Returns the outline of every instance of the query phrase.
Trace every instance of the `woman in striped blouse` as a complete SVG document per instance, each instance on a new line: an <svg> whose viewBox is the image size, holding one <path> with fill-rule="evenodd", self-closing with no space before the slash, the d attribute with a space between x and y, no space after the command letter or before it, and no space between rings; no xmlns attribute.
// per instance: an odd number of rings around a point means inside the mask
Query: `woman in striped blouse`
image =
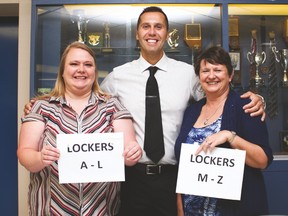
<svg viewBox="0 0 288 216"><path fill-rule="evenodd" d="M36 216L58 215L113 216L117 214L120 202L119 195L120 186L119 182L81 183L77 184L59 184L58 171L58 167L59 151L56 147L56 134L100 133L119 132L124 132L124 155L125 165L130 166L134 165L141 157L142 151L136 140L131 116L125 107L121 105L117 99L108 95L100 90L97 80L97 74L95 56L93 51L87 46L79 42L74 42L67 47L62 56L58 76L54 88L48 96L39 96L33 106L29 114L22 119L22 124L19 139L19 145L17 153L20 163L31 172L29 190L29 215Z"/></svg>

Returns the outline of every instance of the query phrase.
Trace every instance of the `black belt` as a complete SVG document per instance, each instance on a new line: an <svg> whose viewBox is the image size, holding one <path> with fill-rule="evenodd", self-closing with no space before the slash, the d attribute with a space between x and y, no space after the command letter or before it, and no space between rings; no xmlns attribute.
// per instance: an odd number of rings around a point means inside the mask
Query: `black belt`
<svg viewBox="0 0 288 216"><path fill-rule="evenodd" d="M133 167L137 170L141 171L141 173L143 173L147 175L158 175L163 174L169 172L177 172L177 165L163 164L148 164L138 163Z"/></svg>

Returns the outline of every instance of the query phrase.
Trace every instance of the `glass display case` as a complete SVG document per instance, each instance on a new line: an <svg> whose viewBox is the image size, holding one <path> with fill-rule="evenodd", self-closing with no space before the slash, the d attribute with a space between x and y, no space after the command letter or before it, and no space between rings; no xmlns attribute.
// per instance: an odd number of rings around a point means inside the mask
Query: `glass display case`
<svg viewBox="0 0 288 216"><path fill-rule="evenodd" d="M217 1L205 0L186 0L174 1L170 0L146 1L144 5L142 0L124 1L108 0L87 0L83 1L75 0L32 0L31 72L31 97L37 94L50 91L55 81L61 54L66 45L73 41L80 41L87 44L95 51L99 76L99 82L115 67L132 60L138 58L140 49L135 37L136 24L138 16L145 7L152 5L156 5L162 8L167 15L170 23L169 37L165 46L165 52L170 57L193 64L193 59L202 50L212 45L222 45L230 54L234 69L233 88L240 92L253 91L263 96L266 102L266 119L269 132L269 141L274 153L274 160L270 167L263 171L268 194L270 212L274 214L286 214L288 210L285 199L288 192L285 181L288 177L288 102L287 72L288 34L288 0L221 0Z"/></svg>
<svg viewBox="0 0 288 216"><path fill-rule="evenodd" d="M264 97L266 102L267 123L270 137L270 143L276 156L281 157L286 157L287 153L288 137L288 111L287 107L288 89L287 73L288 61L288 34L287 30L288 16L287 5L243 4L229 4L228 8L229 20L229 29L228 36L229 50L235 62L234 72L235 70L234 83L235 87L256 92Z"/></svg>
<svg viewBox="0 0 288 216"><path fill-rule="evenodd" d="M271 145L275 154L284 158L288 153L288 86L287 76L288 54L288 6L284 4L231 4L223 2L214 3L202 1L200 5L197 1L182 2L177 4L172 2L155 4L161 7L167 15L169 20L169 37L165 46L165 52L170 57L192 64L195 56L202 50L212 45L220 45L229 51L234 67L233 87L240 92L250 90L256 92L264 97L267 105L267 120ZM60 56L66 45L73 41L80 41L91 47L96 53L99 82L115 67L132 60L138 58L140 49L135 37L137 19L143 8L152 4L128 3L118 4L90 2L78 4L77 2L62 1L58 4L35 0L33 4L31 74L31 96L41 93L49 92L54 85L56 78Z"/></svg>
<svg viewBox="0 0 288 216"><path fill-rule="evenodd" d="M91 4L87 5L37 6L37 25L36 29L35 60L36 71L34 79L34 86L33 91L40 92L49 90L54 84L56 76L58 64L62 49L69 43L76 40L80 41L88 45L95 51L97 59L97 66L100 76L100 80L108 74L114 67L137 58L139 55L139 48L135 37L136 25L138 16L146 5L116 5ZM220 7L213 4L199 5L177 5L172 4L161 6L169 18L169 23L170 35L165 46L165 50L167 55L179 60L185 61L192 64L193 56L200 50L212 44L217 44L221 45L221 15Z"/></svg>

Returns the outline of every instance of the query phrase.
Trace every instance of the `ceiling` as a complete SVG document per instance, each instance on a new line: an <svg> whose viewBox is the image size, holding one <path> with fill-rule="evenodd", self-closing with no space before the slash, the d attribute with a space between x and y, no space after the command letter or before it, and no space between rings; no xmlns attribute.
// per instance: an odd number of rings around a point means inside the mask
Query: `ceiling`
<svg viewBox="0 0 288 216"><path fill-rule="evenodd" d="M271 5L259 4L230 4L229 7L229 14L232 15L260 15L258 14L265 15L288 15L288 5L282 4L277 5L276 3L272 8ZM1 5L0 10L0 17L9 16L19 16L19 4L14 3L10 4L7 4L3 3L5 4L0 4ZM77 6L75 7L81 8L82 5L74 5L74 7Z"/></svg>
<svg viewBox="0 0 288 216"><path fill-rule="evenodd" d="M228 9L230 15L276 15L287 16L288 14L288 5L286 4L272 4L274 5L268 4L230 4Z"/></svg>
<svg viewBox="0 0 288 216"><path fill-rule="evenodd" d="M229 7L229 14L232 15L260 15L258 14L265 15L287 15L288 13L288 5L279 4L279 5L275 4L272 8L271 5L259 4L252 4L246 5L248 4L230 4ZM6 16L19 16L19 4L13 3L12 4L0 3L1 7L0 8L0 17ZM82 6L78 5L73 5L79 8L80 7Z"/></svg>
<svg viewBox="0 0 288 216"><path fill-rule="evenodd" d="M125 4L111 5L96 5L64 5L65 10L59 8L58 10L54 10L55 15L58 13L63 15L63 12L67 16L71 16L76 18L78 16L88 20L95 20L100 23L105 23L108 19L110 25L114 25L126 23L128 20L136 22L140 13L142 12L146 5L138 5L134 4L130 5ZM212 19L220 20L220 7L215 7L214 4L207 4L203 5L199 4L191 4L187 5L179 4L168 4L166 5L161 5L161 7L165 12L171 21L173 20L173 23L180 23L187 22L191 23L198 22L205 17ZM181 14L181 16L178 15Z"/></svg>

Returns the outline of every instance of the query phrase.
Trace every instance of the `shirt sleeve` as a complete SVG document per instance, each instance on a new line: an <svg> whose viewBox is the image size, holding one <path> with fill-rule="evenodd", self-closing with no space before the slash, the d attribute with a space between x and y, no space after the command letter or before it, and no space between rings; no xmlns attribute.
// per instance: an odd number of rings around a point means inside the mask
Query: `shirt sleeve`
<svg viewBox="0 0 288 216"><path fill-rule="evenodd" d="M114 73L112 70L112 72L108 74L102 82L100 86L101 89L105 92L107 92L114 96L117 96L116 92L117 92L115 87L116 85L116 83L114 77Z"/></svg>
<svg viewBox="0 0 288 216"><path fill-rule="evenodd" d="M21 117L21 122L23 123L27 122L38 121L45 122L45 120L43 116L41 114L42 107L42 103L41 100L39 100L35 102L32 107L30 113L26 115L22 118Z"/></svg>
<svg viewBox="0 0 288 216"><path fill-rule="evenodd" d="M109 106L108 104L108 107L113 107L114 111L113 109L114 114L113 118L114 120L121 119L132 119L132 115L130 113L120 102L116 97L113 97L109 99L108 103L109 103L114 106Z"/></svg>

